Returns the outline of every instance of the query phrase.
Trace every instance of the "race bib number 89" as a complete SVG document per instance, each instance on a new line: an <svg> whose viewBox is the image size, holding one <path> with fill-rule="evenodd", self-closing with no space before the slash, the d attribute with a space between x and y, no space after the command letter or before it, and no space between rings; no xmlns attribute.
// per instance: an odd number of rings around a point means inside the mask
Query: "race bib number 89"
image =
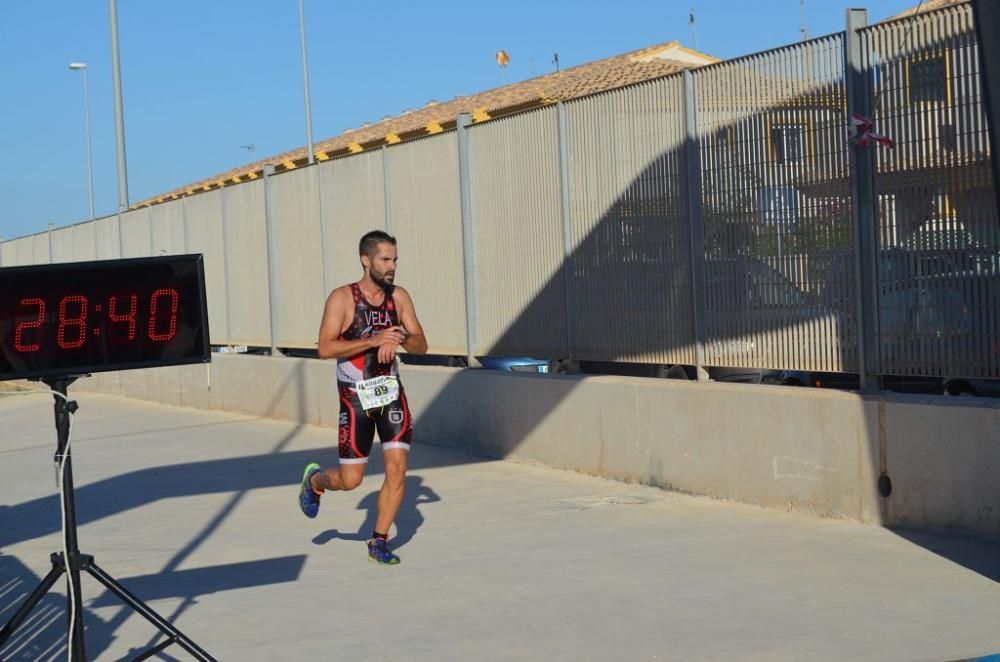
<svg viewBox="0 0 1000 662"><path fill-rule="evenodd" d="M355 388L363 409L367 411L373 409L384 407L396 401L399 397L399 383L397 378L392 376L381 376L355 383Z"/></svg>

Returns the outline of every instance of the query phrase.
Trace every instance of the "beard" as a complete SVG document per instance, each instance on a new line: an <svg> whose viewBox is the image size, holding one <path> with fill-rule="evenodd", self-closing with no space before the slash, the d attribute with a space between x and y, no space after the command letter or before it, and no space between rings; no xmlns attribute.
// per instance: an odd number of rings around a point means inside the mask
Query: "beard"
<svg viewBox="0 0 1000 662"><path fill-rule="evenodd" d="M393 285L395 271L389 271L380 273L372 269L369 274L372 281L378 286L384 290Z"/></svg>

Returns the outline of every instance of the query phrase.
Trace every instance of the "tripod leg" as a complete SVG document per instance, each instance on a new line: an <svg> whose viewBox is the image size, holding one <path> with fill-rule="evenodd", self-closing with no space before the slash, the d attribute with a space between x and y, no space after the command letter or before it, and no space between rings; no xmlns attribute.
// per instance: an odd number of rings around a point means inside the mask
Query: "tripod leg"
<svg viewBox="0 0 1000 662"><path fill-rule="evenodd" d="M0 649L20 626L31 611L52 587L65 570L63 565L54 563L53 567L24 603L7 623L0 632Z"/></svg>
<svg viewBox="0 0 1000 662"><path fill-rule="evenodd" d="M144 603L131 593L94 563L90 563L86 569L93 577L172 640L185 649L198 660L202 662L217 662L215 659Z"/></svg>

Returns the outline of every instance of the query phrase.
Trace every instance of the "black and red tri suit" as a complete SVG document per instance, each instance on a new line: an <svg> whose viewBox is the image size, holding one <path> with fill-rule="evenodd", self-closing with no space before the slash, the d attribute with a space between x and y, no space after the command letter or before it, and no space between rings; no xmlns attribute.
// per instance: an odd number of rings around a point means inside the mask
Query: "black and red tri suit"
<svg viewBox="0 0 1000 662"><path fill-rule="evenodd" d="M367 412L363 409L355 388L357 382L380 376L392 376L398 378L398 365L396 359L389 363L380 363L377 356L378 348L372 348L352 357L337 359L337 378L340 401L339 436L339 457L342 464L367 463L377 430L383 450L398 449L409 450L413 432L412 421L403 387L399 384L399 397L387 406ZM354 317L350 326L341 334L340 339L349 341L366 338L399 324L399 317L393 297L393 286L386 287L383 302L378 307L368 302L357 283L350 284L354 302Z"/></svg>

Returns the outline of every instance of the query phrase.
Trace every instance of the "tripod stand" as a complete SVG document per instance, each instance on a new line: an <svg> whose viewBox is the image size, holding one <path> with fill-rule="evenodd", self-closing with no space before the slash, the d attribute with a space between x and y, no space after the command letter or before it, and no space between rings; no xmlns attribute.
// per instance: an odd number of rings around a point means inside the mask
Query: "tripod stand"
<svg viewBox="0 0 1000 662"><path fill-rule="evenodd" d="M202 662L215 662L214 658L125 588L96 564L92 555L80 554L77 542L77 528L71 458L68 446L70 430L70 416L78 410L77 402L66 399L68 386L78 377L60 377L41 380L62 397L54 395L55 424L57 431L57 445L56 460L62 459L62 485L61 496L64 515L63 530L66 551L51 554L52 568L24 603L0 631L0 649L5 644L63 573L67 574L69 589L68 607L71 615L69 626L70 641L69 660L73 662L87 662L86 654L80 576L80 571L85 571L152 624L168 638L132 659L136 661L147 659L176 643Z"/></svg>

